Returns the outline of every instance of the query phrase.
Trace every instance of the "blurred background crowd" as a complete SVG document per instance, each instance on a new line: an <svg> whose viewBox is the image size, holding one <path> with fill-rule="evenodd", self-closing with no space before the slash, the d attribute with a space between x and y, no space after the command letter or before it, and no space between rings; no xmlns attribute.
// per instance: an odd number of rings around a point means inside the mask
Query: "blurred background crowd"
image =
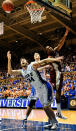
<svg viewBox="0 0 76 131"><path fill-rule="evenodd" d="M29 83L27 83L25 79L22 78L22 76L17 76L19 77L14 78L14 76L9 77L7 73L7 71L0 71L0 99L9 98L9 99L12 98L26 98L30 95L32 87ZM63 96L66 97L75 97L76 95L76 56L69 56L71 57L67 57L62 64L63 80L63 82L61 94L62 98ZM46 78L47 80L47 75Z"/></svg>

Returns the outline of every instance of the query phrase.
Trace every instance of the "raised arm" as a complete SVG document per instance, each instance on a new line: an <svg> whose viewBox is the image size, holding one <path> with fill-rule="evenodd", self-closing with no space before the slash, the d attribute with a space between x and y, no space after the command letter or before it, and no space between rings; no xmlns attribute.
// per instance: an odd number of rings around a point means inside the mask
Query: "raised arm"
<svg viewBox="0 0 76 131"><path fill-rule="evenodd" d="M55 58L48 58L41 60L37 62L34 62L33 64L33 68L36 69L47 65L51 62L61 62L62 59L63 61L63 56Z"/></svg>
<svg viewBox="0 0 76 131"><path fill-rule="evenodd" d="M11 55L10 51L7 52L8 64L8 74L13 75L11 74L16 75L17 75L21 74L21 70L12 70L11 63Z"/></svg>
<svg viewBox="0 0 76 131"><path fill-rule="evenodd" d="M60 41L57 47L54 48L55 51L60 51L60 50L64 44L65 41L68 34L68 29L66 29L66 31L63 37Z"/></svg>

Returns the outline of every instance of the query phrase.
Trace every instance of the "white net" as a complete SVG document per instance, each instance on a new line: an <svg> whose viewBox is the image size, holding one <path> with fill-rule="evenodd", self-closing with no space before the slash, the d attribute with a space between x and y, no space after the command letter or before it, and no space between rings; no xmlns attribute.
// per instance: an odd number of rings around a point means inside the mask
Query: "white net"
<svg viewBox="0 0 76 131"><path fill-rule="evenodd" d="M42 22L42 17L41 17L44 10L44 7L39 9L31 9L27 7L26 7L29 13L30 13L31 19L31 23L33 23L33 24L38 22Z"/></svg>
<svg viewBox="0 0 76 131"><path fill-rule="evenodd" d="M33 23L33 24L38 22L42 22L42 14L45 8L44 7L40 7L42 6L40 5L36 2L32 0L31 0L26 3L26 7L31 17L31 23Z"/></svg>

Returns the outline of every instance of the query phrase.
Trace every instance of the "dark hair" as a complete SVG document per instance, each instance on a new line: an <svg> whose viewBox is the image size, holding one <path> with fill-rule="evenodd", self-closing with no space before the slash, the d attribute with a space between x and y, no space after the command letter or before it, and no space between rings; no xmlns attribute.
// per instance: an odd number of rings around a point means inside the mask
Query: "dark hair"
<svg viewBox="0 0 76 131"><path fill-rule="evenodd" d="M26 59L23 57L20 58L20 63L22 59Z"/></svg>
<svg viewBox="0 0 76 131"><path fill-rule="evenodd" d="M55 53L53 48L49 46L46 46L46 51L49 57L50 56L55 56Z"/></svg>

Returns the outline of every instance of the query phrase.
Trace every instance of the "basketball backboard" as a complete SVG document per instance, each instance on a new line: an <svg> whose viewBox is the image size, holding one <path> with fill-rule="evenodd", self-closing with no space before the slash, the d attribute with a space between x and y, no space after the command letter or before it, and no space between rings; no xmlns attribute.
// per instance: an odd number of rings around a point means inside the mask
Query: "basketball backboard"
<svg viewBox="0 0 76 131"><path fill-rule="evenodd" d="M58 13L59 13L64 16L71 18L72 16L72 2L69 1L71 0L34 0L37 2L41 4L45 7L47 7L45 8L51 11L51 9L57 12Z"/></svg>

